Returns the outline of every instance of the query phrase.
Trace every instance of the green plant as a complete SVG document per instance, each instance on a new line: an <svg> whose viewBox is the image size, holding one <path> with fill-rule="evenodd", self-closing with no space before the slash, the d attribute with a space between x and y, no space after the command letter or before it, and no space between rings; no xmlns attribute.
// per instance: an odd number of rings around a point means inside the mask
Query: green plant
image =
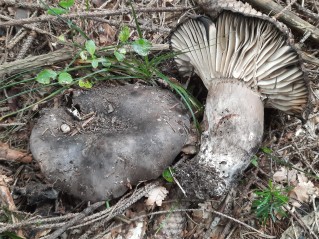
<svg viewBox="0 0 319 239"><path fill-rule="evenodd" d="M176 56L177 53L170 52L158 55L150 56L151 43L147 40L143 38L133 6L132 11L136 24L139 37L136 41L129 41L130 31L127 26L123 26L119 34L119 44L98 49L93 40L89 39L81 29L80 29L69 20L55 13L57 17L67 23L70 28L79 33L87 39L83 46L78 46L75 42L73 46L81 48L81 49L68 65L61 69L55 67L55 69L42 69L35 78L30 78L30 72L22 73L7 78L0 82L1 84L0 89L7 89L11 87L18 88L20 93L9 97L23 96L29 93L33 102L14 112L11 112L1 117L0 120L4 118L35 106L48 100L71 86L77 85L83 88L91 88L95 82L105 80L120 80L139 79L152 84L157 84L155 78L160 78L167 83L170 88L180 95L185 104L190 111L199 130L199 125L195 116L196 112L202 112L203 107L182 85L177 82L173 82L165 75L160 71L159 67L161 63ZM64 0L59 2L60 7L68 10L74 3L74 1ZM31 96L32 93L40 93L37 95L46 95L41 98ZM41 1L47 8L51 9L45 3ZM9 99L0 100L0 103ZM38 84L33 83L35 79ZM60 43L67 42L64 40ZM18 79L23 78L23 80Z"/></svg>
<svg viewBox="0 0 319 239"><path fill-rule="evenodd" d="M276 221L277 215L281 215L279 216L284 217L286 216L286 212L283 210L283 206L287 205L289 200L287 193L288 189L281 189L277 188L274 186L272 181L270 180L268 184L268 187L263 190L257 190L253 193L255 193L257 197L253 202L253 209L255 210L257 218L259 218L262 223L265 224L269 218L274 222Z"/></svg>
<svg viewBox="0 0 319 239"><path fill-rule="evenodd" d="M11 232L3 232L5 233L0 233L0 239L23 239L15 234L16 233Z"/></svg>
<svg viewBox="0 0 319 239"><path fill-rule="evenodd" d="M69 12L70 6L71 8L74 4L74 0L60 0L59 2L59 6L61 7L51 8L47 10L47 13L51 15L59 15L64 14Z"/></svg>
<svg viewBox="0 0 319 239"><path fill-rule="evenodd" d="M170 167L166 169L165 169L162 174L162 176L166 181L171 183L174 182L174 178L172 174L173 173L176 171Z"/></svg>

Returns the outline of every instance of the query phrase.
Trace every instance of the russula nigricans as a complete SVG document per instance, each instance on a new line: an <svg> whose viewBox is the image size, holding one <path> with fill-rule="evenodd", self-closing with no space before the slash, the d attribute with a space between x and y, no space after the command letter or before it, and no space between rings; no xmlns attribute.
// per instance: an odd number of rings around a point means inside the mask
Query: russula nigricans
<svg viewBox="0 0 319 239"><path fill-rule="evenodd" d="M262 141L264 120L264 107L270 107L278 109L286 113L302 117L308 104L308 85L298 53L291 44L291 38L286 27L274 20L254 10L249 5L230 0L211 8L211 18L202 16L190 19L182 23L172 32L170 40L172 49L177 52L175 60L180 73L184 76L189 76L194 72L201 78L208 91L205 114L206 127L201 137L201 145L199 153L195 158L179 165L175 174L187 193L194 194L200 198L224 195L238 175L249 165L252 155L256 153Z"/></svg>

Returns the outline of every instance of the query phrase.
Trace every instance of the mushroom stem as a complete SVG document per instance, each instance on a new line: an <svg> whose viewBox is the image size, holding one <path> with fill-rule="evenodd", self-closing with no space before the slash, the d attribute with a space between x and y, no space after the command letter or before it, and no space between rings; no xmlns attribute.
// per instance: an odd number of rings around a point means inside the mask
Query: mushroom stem
<svg viewBox="0 0 319 239"><path fill-rule="evenodd" d="M189 162L181 165L177 170L177 176L185 187L187 193L192 194L195 192L196 197L204 198L223 195L228 189L233 180L249 165L251 158L257 151L261 142L263 133L264 111L264 107L259 95L237 79L222 79L212 81L208 94L205 113L207 128L202 135L201 142L201 147L198 155Z"/></svg>

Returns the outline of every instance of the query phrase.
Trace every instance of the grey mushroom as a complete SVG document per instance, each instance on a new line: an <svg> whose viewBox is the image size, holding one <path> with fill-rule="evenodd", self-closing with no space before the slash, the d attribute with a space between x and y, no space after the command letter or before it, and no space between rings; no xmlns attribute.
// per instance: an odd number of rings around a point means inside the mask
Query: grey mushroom
<svg viewBox="0 0 319 239"><path fill-rule="evenodd" d="M173 50L179 53L175 59L180 73L184 76L190 76L193 71L201 78L208 91L205 113L205 119L207 127L202 134L200 152L195 158L188 162L180 164L177 170L177 178L188 194L194 194L200 198L204 198L223 195L229 188L232 183L249 164L252 156L258 149L262 141L264 120L264 107L270 107L278 109L288 114L301 116L307 106L309 93L307 83L297 51L290 44L290 38L282 25L252 9L249 5L233 1L233 5L221 6L214 8L211 14L214 18L200 17L190 19L179 25L171 36L171 46ZM234 10L233 6L237 6L238 12ZM248 11L250 14L242 14Z"/></svg>

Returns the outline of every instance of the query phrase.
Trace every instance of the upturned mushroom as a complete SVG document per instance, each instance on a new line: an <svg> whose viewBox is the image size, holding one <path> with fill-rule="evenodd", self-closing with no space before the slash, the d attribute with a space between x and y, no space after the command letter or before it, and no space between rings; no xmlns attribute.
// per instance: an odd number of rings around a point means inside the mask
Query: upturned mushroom
<svg viewBox="0 0 319 239"><path fill-rule="evenodd" d="M270 107L278 109L288 114L304 117L308 102L308 85L298 53L292 45L288 29L283 25L251 8L248 4L230 0L218 5L217 1L210 5L206 6L211 18L201 16L185 21L176 28L171 36L171 48L178 53L175 59L180 73L184 76L189 76L194 72L201 78L208 91L204 120L206 127L201 137L201 145L198 155L193 159L178 166L176 173L177 178L187 193L202 198L223 195L229 188L232 183L249 164L252 156L256 153L262 141L264 120L264 107Z"/></svg>

